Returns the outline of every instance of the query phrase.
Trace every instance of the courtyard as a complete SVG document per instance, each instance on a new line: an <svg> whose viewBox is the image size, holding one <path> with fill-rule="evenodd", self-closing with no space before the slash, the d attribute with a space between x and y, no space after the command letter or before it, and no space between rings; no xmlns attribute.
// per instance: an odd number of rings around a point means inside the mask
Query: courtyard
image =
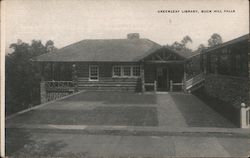
<svg viewBox="0 0 250 158"><path fill-rule="evenodd" d="M6 148L7 155L14 156L30 156L34 155L47 156L57 156L68 157L69 155L90 157L101 156L233 156L240 156L248 154L250 144L249 139L249 131L238 128L232 123L213 110L197 97L191 94L177 93L150 93L116 92L107 92L84 91L66 98L49 103L6 120ZM236 151L232 149L240 145L242 150Z"/></svg>

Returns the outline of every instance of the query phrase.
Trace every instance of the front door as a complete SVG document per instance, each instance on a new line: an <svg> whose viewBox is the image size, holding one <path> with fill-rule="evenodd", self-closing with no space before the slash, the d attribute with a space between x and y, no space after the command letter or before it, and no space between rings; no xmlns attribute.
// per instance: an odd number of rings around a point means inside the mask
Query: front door
<svg viewBox="0 0 250 158"><path fill-rule="evenodd" d="M160 91L167 91L169 88L169 78L168 73L169 75L168 70L168 68L166 67L158 67L157 70L157 90Z"/></svg>

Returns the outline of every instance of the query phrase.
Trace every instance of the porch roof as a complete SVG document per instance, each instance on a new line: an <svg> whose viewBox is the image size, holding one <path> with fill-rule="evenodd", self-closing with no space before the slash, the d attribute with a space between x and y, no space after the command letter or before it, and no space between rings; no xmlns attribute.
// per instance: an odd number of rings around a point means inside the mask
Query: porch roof
<svg viewBox="0 0 250 158"><path fill-rule="evenodd" d="M247 34L242 36L241 36L232 40L225 42L221 44L217 45L213 47L208 48L204 51L206 52L210 52L214 50L218 49L231 45L244 41L249 41L249 34Z"/></svg>

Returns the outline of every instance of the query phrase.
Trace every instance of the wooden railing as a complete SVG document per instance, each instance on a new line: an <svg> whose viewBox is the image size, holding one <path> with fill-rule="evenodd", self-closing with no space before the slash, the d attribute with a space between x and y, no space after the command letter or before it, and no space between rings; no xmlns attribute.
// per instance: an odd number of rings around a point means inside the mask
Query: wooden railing
<svg viewBox="0 0 250 158"><path fill-rule="evenodd" d="M144 87L149 86L153 86L155 92L156 90L157 92L157 81L154 81L154 83L144 83Z"/></svg>
<svg viewBox="0 0 250 158"><path fill-rule="evenodd" d="M170 92L174 91L173 90L173 87L176 86L182 86L182 88L184 84L182 83L184 82L178 83L176 83L171 80L170 81Z"/></svg>
<svg viewBox="0 0 250 158"><path fill-rule="evenodd" d="M69 91L74 90L74 85L73 81L44 81L45 85L45 89L48 91Z"/></svg>
<svg viewBox="0 0 250 158"><path fill-rule="evenodd" d="M199 73L201 74L197 75L194 77L190 79L185 82L185 86L186 90L187 90L200 83L204 81L204 74L203 73Z"/></svg>
<svg viewBox="0 0 250 158"><path fill-rule="evenodd" d="M41 102L43 103L49 101L55 100L71 94L75 92L74 86L75 86L73 81L43 81L41 84Z"/></svg>

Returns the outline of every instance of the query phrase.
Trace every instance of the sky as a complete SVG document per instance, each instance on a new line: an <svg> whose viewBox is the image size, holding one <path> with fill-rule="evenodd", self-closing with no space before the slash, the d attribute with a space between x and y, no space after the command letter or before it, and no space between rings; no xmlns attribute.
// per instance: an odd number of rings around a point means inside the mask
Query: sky
<svg viewBox="0 0 250 158"><path fill-rule="evenodd" d="M243 35L249 33L249 7L248 0L164 0L109 0L45 0L4 0L5 12L4 18L5 30L5 37L6 49L10 44L15 42L19 39L28 43L33 39L40 40L44 43L48 40L53 40L57 49L84 39L117 39L126 38L127 33L139 33L142 38L147 38L162 45L171 44L176 41L180 41L184 36L189 35L193 41L189 47L195 50L200 43L207 45L207 41L213 33L219 33L222 37L223 41L227 41ZM160 10L171 11L175 10L175 13L159 13ZM194 10L199 11L194 13L184 13L190 10ZM202 13L201 10L210 10L213 12ZM220 10L222 13L215 13L214 10ZM231 12L223 12L228 9ZM7 52L11 51L7 48Z"/></svg>

